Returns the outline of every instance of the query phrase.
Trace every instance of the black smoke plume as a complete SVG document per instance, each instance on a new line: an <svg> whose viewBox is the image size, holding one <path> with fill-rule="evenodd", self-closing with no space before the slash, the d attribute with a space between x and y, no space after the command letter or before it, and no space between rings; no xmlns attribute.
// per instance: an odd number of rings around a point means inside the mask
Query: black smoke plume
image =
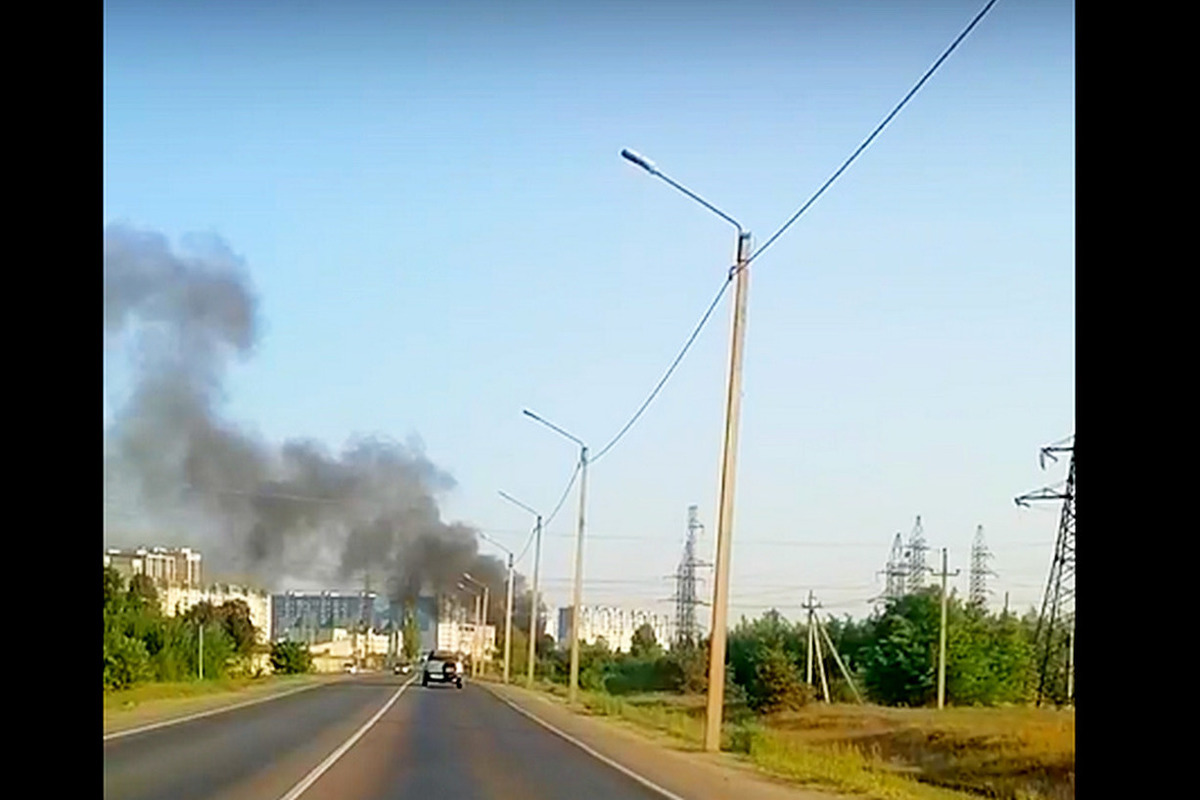
<svg viewBox="0 0 1200 800"><path fill-rule="evenodd" d="M337 455L315 441L293 440L275 448L221 416L226 368L252 355L260 330L258 303L241 260L219 240L193 240L187 253L175 253L163 235L110 225L104 236L104 318L106 342L133 354L131 392L106 432L106 479L130 487L134 514L146 520L168 519L187 528L176 543L196 545L218 572L247 575L275 590L284 579L340 584L326 588L350 588L365 571L387 575L387 589L394 602L404 602L424 591L455 593L464 571L491 587L491 616L503 607L506 568L498 559L480 554L475 528L441 520L437 497L455 488L453 479L426 459L419 445L369 437L352 441Z"/></svg>

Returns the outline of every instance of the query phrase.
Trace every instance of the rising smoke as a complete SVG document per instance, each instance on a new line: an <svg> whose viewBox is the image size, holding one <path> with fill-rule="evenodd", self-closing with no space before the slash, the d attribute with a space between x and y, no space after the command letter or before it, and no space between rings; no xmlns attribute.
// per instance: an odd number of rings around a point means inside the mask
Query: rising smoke
<svg viewBox="0 0 1200 800"><path fill-rule="evenodd" d="M191 240L186 255L174 252L163 235L110 225L104 233L105 342L132 352L132 390L106 432L106 483L128 486L134 514L144 520L171 519L186 543L198 546L217 571L250 576L269 588L281 590L283 581L335 582L349 588L365 570L386 575L391 599L399 603L423 591L453 591L464 571L491 586L493 599L502 597L506 570L499 560L479 553L475 529L442 521L436 497L454 488L454 480L426 459L419 446L370 437L353 441L337 456L315 441L295 440L275 448L221 416L227 367L252 355L259 332L258 304L241 261L219 240Z"/></svg>

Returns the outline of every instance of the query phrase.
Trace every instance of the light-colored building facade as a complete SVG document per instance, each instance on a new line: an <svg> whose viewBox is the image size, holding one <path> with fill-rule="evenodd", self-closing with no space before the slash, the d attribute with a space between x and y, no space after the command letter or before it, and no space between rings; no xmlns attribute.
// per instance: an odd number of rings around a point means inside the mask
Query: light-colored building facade
<svg viewBox="0 0 1200 800"><path fill-rule="evenodd" d="M437 634L436 649L465 654L486 663L494 659L496 647L496 629L494 625L477 626L473 624L462 622L444 622L437 625Z"/></svg>
<svg viewBox="0 0 1200 800"><path fill-rule="evenodd" d="M612 651L629 652L634 632L647 623L653 629L657 643L666 648L671 640L671 620L669 616L642 609L634 609L600 605L582 607L580 618L580 641L590 645L603 638ZM572 620L571 615L572 607L559 608L558 641L561 645L570 642Z"/></svg>
<svg viewBox="0 0 1200 800"><path fill-rule="evenodd" d="M229 601L241 600L247 604L252 622L258 632L261 643L273 641L272 630L272 598L269 593L249 588L220 584L207 587L166 586L159 589L159 595L165 615L181 615L191 608L206 601L215 606L220 606Z"/></svg>
<svg viewBox="0 0 1200 800"><path fill-rule="evenodd" d="M425 595L418 599L416 606L421 652L427 654L433 650L446 650L476 658L481 662L489 662L495 657L496 641L496 625L490 624L480 626L477 634L473 616L473 609L467 609L459 599L448 595L441 596Z"/></svg>
<svg viewBox="0 0 1200 800"><path fill-rule="evenodd" d="M309 650L312 655L314 668L320 672L341 672L347 664L377 668L384 665L392 653L395 642L394 637L387 634L372 632L364 633L342 628L323 629L314 633L315 640L309 644Z"/></svg>
<svg viewBox="0 0 1200 800"><path fill-rule="evenodd" d="M149 575L158 586L172 585L189 586L199 586L203 583L201 553L190 548L141 547L132 549L109 548L104 552L104 565L112 567L127 581L137 574Z"/></svg>

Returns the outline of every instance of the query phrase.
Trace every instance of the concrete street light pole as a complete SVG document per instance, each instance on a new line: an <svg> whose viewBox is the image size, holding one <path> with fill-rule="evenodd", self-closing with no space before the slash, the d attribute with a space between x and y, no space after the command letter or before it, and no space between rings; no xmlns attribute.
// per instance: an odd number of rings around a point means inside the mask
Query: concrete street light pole
<svg viewBox="0 0 1200 800"><path fill-rule="evenodd" d="M489 594L489 589L487 585L475 579L467 573L463 573L463 578L483 590L481 595L477 597L477 607L474 642L477 655L472 660L472 675L477 677L482 668L481 662L483 658L484 642L483 629L486 625Z"/></svg>
<svg viewBox="0 0 1200 800"><path fill-rule="evenodd" d="M728 610L730 559L737 448L740 417L742 369L744 347L751 236L737 221L693 192L659 171L654 163L631 150L623 150L621 156L662 180L736 227L737 233L735 264L731 271L735 286L723 445L722 451L712 619L710 645L709 680L704 749L711 752L719 751L724 697L727 614Z"/></svg>
<svg viewBox="0 0 1200 800"><path fill-rule="evenodd" d="M581 587L582 579L583 544L585 525L588 449L585 443L576 437L526 409L524 414L548 427L579 445L580 449L580 476L579 511L575 553L571 635L570 679L568 697L569 704L575 705L578 693L580 612L582 591Z"/></svg>
<svg viewBox="0 0 1200 800"><path fill-rule="evenodd" d="M527 687L532 688L535 672L536 655L537 625L540 607L539 588L539 578L542 526L543 519L540 513L501 490L500 495L510 502L536 516L534 566L530 616L527 670Z"/></svg>
<svg viewBox="0 0 1200 800"><path fill-rule="evenodd" d="M508 684L510 676L512 610L513 598L513 581L514 573L513 554L508 553L508 579L506 605L505 636L505 646L503 680L504 684Z"/></svg>
<svg viewBox="0 0 1200 800"><path fill-rule="evenodd" d="M511 627L513 611L514 554L503 545L480 532L480 537L505 551L508 557L507 570L508 568L506 607L505 628L505 645L503 675L503 680L505 684L509 683L511 650Z"/></svg>

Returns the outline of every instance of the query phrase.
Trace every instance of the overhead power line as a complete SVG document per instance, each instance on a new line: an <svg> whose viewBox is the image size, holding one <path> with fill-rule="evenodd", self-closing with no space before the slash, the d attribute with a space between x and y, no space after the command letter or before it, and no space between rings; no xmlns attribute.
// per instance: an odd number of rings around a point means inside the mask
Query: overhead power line
<svg viewBox="0 0 1200 800"><path fill-rule="evenodd" d="M987 4L892 111L842 165L788 221L746 260L747 265L776 241L834 182L882 131L933 74L966 36L990 10L997 0L990 0ZM735 275L735 271L731 267L716 296L670 366L639 408L613 438L589 460L594 462L602 458L619 442L642 415L667 382L707 323Z"/></svg>
<svg viewBox="0 0 1200 800"><path fill-rule="evenodd" d="M710 318L733 278L734 273L730 272L699 322L672 363L646 399L629 420L618 432L590 461L594 463L604 456L619 442L645 411L661 390L691 347L699 334Z"/></svg>
<svg viewBox="0 0 1200 800"><path fill-rule="evenodd" d="M739 546L793 547L829 549L879 549L879 542L813 542L782 539L749 539L739 541ZM632 541L673 545L674 541L658 535L618 534L614 535L596 534L589 534L588 538L589 542L602 541ZM1053 545L1053 541L1017 541L1015 542L1002 542L991 545L992 549L1049 547ZM575 533L543 534L552 538L575 538Z"/></svg>
<svg viewBox="0 0 1200 800"><path fill-rule="evenodd" d="M577 462L573 471L572 475L562 493L559 500L549 516L543 522L543 529L549 526L561 509L567 498L573 485L579 474L582 464Z"/></svg>
<svg viewBox="0 0 1200 800"><path fill-rule="evenodd" d="M559 512L566 500L579 474L582 464L577 461L572 474L558 501L553 510L547 519L543 520L542 526L544 531ZM520 561L528 551L534 539L536 532L536 527L530 531L529 537L519 556L515 560Z"/></svg>
<svg viewBox="0 0 1200 800"><path fill-rule="evenodd" d="M747 264L752 262L769 247L809 209L815 202L841 175L858 157L882 131L934 73L970 32L994 6L996 0L990 0L985 6L958 36L899 103L838 169L795 213L781 228L748 257Z"/></svg>

